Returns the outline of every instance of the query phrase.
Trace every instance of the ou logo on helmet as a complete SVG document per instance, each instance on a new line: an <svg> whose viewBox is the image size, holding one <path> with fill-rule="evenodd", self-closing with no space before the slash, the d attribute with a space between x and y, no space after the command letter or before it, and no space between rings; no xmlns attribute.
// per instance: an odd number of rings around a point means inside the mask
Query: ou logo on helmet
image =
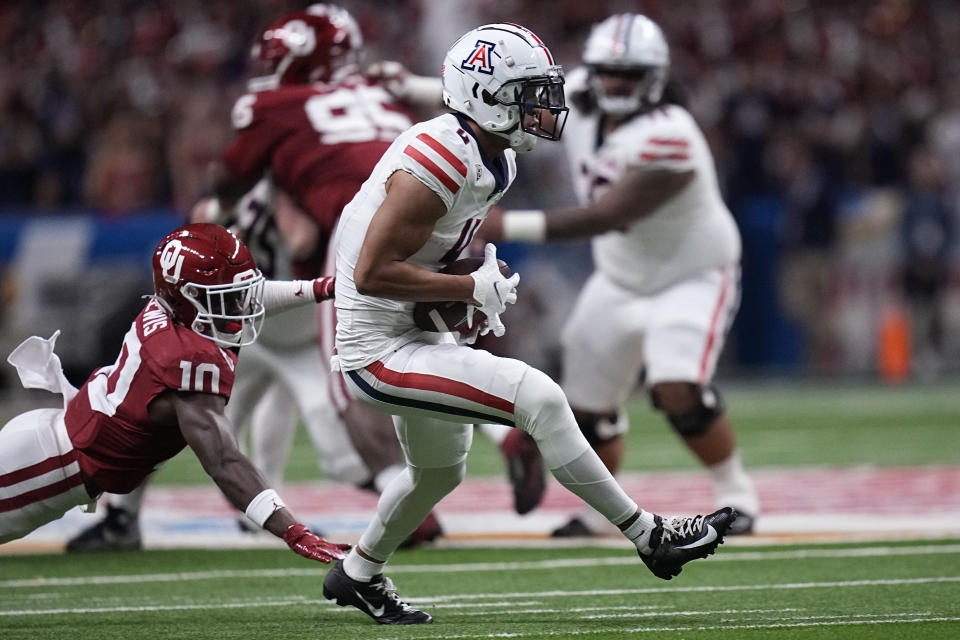
<svg viewBox="0 0 960 640"><path fill-rule="evenodd" d="M163 249L159 261L164 280L172 284L176 284L180 279L181 271L185 256L181 254L182 248L182 244L180 240L172 240Z"/></svg>
<svg viewBox="0 0 960 640"><path fill-rule="evenodd" d="M316 35L313 29L302 20L297 19L286 23L279 31L278 35L286 47L296 56L305 56L313 52L316 47Z"/></svg>
<svg viewBox="0 0 960 640"><path fill-rule="evenodd" d="M477 40L472 51L461 63L461 68L472 71L492 75L494 70L492 58L496 44L482 40Z"/></svg>

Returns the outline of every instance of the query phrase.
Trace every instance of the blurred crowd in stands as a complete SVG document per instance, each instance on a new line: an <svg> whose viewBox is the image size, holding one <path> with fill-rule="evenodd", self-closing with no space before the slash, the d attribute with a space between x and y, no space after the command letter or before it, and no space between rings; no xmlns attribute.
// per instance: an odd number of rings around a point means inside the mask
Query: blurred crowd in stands
<svg viewBox="0 0 960 640"><path fill-rule="evenodd" d="M418 73L436 75L442 54L457 34L484 21L513 21L537 31L567 68L575 67L590 24L618 11L642 11L661 24L671 44L672 70L713 148L726 198L744 235L744 295L735 359L741 363L807 360L814 370L830 373L845 335L867 332L857 311L843 312L851 299L867 300L868 318L884 323L892 290L912 309L913 342L939 354L959 347L950 345L950 264L956 261L956 229L960 207L960 21L955 0L593 0L391 0L340 1L360 22L372 59L397 59ZM170 208L185 213L206 188L206 168L230 140L229 108L244 90L250 44L257 30L272 18L307 2L208 0L17 0L0 4L0 210L94 209L106 216L128 216L145 209ZM522 186L533 201L553 174L562 184L563 172L539 172Z"/></svg>

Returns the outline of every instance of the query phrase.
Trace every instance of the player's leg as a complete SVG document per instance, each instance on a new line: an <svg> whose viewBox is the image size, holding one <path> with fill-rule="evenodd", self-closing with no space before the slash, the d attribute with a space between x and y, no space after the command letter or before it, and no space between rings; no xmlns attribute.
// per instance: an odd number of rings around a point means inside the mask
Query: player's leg
<svg viewBox="0 0 960 640"><path fill-rule="evenodd" d="M360 609L382 624L417 624L431 622L431 616L408 605L399 599L390 579L383 576L383 567L390 557L429 515L436 504L462 481L465 473L465 461L472 439L473 425L443 421L429 416L400 417L396 416L396 433L407 461L405 468L382 491L374 517L347 558L332 569L324 580L324 596L342 606L351 605Z"/></svg>
<svg viewBox="0 0 960 640"><path fill-rule="evenodd" d="M522 429L534 437L546 465L560 482L618 526L636 517L638 507L622 490L590 447L577 425L560 387L545 374L517 360L496 357L487 352L449 344L430 345L419 343L405 346L379 361L359 370L347 372L347 377L358 396L373 406L408 417L426 416L444 420L468 420L472 422L497 422ZM654 522L651 513L643 521Z"/></svg>
<svg viewBox="0 0 960 640"><path fill-rule="evenodd" d="M139 516L146 488L150 482L149 477L145 482L128 494L104 494L101 504L105 507L105 512L99 521L82 530L66 542L65 551L72 553L79 553L95 551L127 551L142 549L142 539Z"/></svg>
<svg viewBox="0 0 960 640"><path fill-rule="evenodd" d="M744 468L720 391L711 383L717 360L738 304L738 273L734 267L710 271L674 286L657 296L651 315L651 325L645 340L645 356L647 375L653 406L661 412L686 445L709 471L714 485L715 501L718 506L732 506L741 514L730 534L750 533L759 510L759 502L754 484Z"/></svg>
<svg viewBox="0 0 960 640"><path fill-rule="evenodd" d="M77 505L88 503L93 499L84 486L75 452L63 424L63 409L37 409L17 416L0 429L0 544L22 537L45 523L58 519L68 510Z"/></svg>
<svg viewBox="0 0 960 640"><path fill-rule="evenodd" d="M350 465L356 474L363 470L367 475L365 480L356 480L354 484L380 494L398 474L405 469L405 463L390 415L376 410L355 399L341 373L328 373L330 359L334 350L336 319L336 308L331 302L319 305L318 313L320 365L323 370L325 408L317 410L328 412L332 409L336 414L308 420L307 425L316 446L330 451L329 456L338 460L340 465ZM432 541L443 535L443 529L435 514L431 511L420 524L401 545L402 548L412 548ZM333 258L336 252L332 245L328 250L328 261L325 267L327 274L334 274ZM313 397L317 398L317 387L310 390Z"/></svg>
<svg viewBox="0 0 960 640"><path fill-rule="evenodd" d="M264 476L267 486L279 488L283 483L283 473L294 438L300 415L293 395L288 387L280 380L275 378L266 388L256 405L250 418L250 459Z"/></svg>
<svg viewBox="0 0 960 640"><path fill-rule="evenodd" d="M628 396L634 391L642 362L643 328L649 306L644 299L617 286L600 273L594 273L584 286L563 332L563 375L561 382L582 433L612 474L619 470L625 452L624 437L629 425L626 413L622 408ZM556 537L583 536L613 532L607 520L590 507L586 507L551 534Z"/></svg>

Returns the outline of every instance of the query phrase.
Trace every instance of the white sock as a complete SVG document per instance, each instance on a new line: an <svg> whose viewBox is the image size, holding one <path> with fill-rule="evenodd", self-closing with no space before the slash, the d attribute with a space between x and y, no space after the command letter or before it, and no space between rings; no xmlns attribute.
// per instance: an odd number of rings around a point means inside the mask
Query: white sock
<svg viewBox="0 0 960 640"><path fill-rule="evenodd" d="M382 573L385 564L369 560L359 555L355 546L343 561L343 568L348 577L360 582L369 582L373 577Z"/></svg>
<svg viewBox="0 0 960 640"><path fill-rule="evenodd" d="M136 518L138 517L142 504L146 487L148 483L145 482L129 493L125 494L108 494L108 501L111 506L122 509Z"/></svg>
<svg viewBox="0 0 960 640"><path fill-rule="evenodd" d="M656 525L653 514L640 509L639 517L628 527L622 532L624 536L631 540L642 554L647 555L653 551L649 544L651 533Z"/></svg>
<svg viewBox="0 0 960 640"><path fill-rule="evenodd" d="M739 450L735 449L726 460L708 467L714 485L715 503L718 507L731 506L742 512L755 517L759 511L759 501L753 481L746 472L742 462Z"/></svg>

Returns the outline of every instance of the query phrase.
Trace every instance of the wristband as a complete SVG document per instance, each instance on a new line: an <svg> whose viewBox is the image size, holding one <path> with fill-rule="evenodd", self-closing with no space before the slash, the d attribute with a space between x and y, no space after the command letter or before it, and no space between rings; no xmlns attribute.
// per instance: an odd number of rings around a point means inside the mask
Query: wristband
<svg viewBox="0 0 960 640"><path fill-rule="evenodd" d="M546 239L546 217L543 210L514 210L506 212L503 216L503 236L505 241L516 241L538 243L543 243Z"/></svg>
<svg viewBox="0 0 960 640"><path fill-rule="evenodd" d="M271 489L266 489L253 498L246 508L245 515L262 528L264 524L275 511L285 507L285 504L275 490Z"/></svg>
<svg viewBox="0 0 960 640"><path fill-rule="evenodd" d="M335 276L324 276L313 281L313 288L315 300L317 303L334 297L335 285Z"/></svg>

